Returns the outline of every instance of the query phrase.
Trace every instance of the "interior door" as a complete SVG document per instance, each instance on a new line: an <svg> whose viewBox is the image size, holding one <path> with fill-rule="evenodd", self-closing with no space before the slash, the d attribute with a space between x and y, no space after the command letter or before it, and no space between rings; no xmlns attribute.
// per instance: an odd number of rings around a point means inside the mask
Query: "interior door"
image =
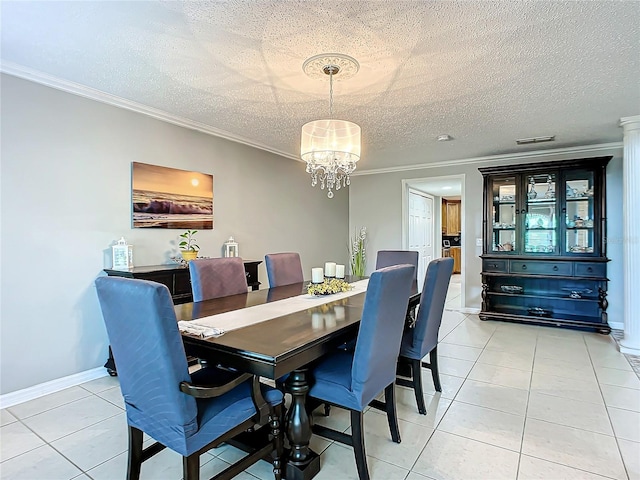
<svg viewBox="0 0 640 480"><path fill-rule="evenodd" d="M419 255L418 272L418 286L420 290L423 284L427 266L430 261L434 258L434 200L433 196L427 194L413 189L409 189L408 210L408 249L418 251Z"/></svg>

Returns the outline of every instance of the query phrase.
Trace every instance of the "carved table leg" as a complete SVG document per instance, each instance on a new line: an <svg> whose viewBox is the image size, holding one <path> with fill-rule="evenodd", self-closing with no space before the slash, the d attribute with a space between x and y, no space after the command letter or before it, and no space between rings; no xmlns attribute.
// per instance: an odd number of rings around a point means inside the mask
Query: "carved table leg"
<svg viewBox="0 0 640 480"><path fill-rule="evenodd" d="M312 433L310 419L305 406L307 394L309 390L308 375L308 369L300 369L292 371L285 384L286 391L291 394L292 399L287 418L287 435L291 449L286 468L286 480L308 480L312 478L319 472L320 466L319 456L309 448L309 443Z"/></svg>

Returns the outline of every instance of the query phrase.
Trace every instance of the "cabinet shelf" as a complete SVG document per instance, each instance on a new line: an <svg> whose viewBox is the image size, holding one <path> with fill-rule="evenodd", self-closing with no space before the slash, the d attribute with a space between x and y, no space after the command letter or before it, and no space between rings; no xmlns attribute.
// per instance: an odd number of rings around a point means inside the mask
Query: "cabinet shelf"
<svg viewBox="0 0 640 480"><path fill-rule="evenodd" d="M482 280L482 300L481 319L511 321L569 327L587 327L602 332L610 331L607 321L607 261L603 218L606 211L606 166L611 157L589 158L480 168L484 185ZM522 293L508 293L500 289L507 284L523 288ZM571 298L571 292L588 292L577 298ZM589 192L589 196L571 196L578 192ZM577 226L572 222L568 225L570 219L580 219ZM551 199L544 196L549 192L556 192Z"/></svg>
<svg viewBox="0 0 640 480"><path fill-rule="evenodd" d="M543 294L511 293L490 291L488 294L497 297L513 297L532 298L543 299L560 300L564 300L574 302L596 302L599 300L596 298L583 297L579 298L572 298L568 295L561 295L557 294L555 295L547 293Z"/></svg>

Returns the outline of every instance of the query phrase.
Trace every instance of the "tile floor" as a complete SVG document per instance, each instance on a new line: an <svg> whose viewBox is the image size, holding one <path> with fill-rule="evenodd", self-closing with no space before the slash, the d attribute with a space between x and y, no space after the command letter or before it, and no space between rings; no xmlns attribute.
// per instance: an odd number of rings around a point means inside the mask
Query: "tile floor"
<svg viewBox="0 0 640 480"><path fill-rule="evenodd" d="M428 416L418 415L411 390L397 387L402 444L391 443L385 416L372 408L365 415L366 443L369 467L373 479L388 480L459 479L640 479L640 381L625 357L617 352L612 337L552 328L480 321L477 316L454 311L459 307L460 282L453 280L441 331L440 358L443 393L434 393L429 371L424 371ZM125 476L127 443L124 411L117 378L105 377L1 411L0 478L5 479L49 480L58 479L122 480ZM316 479L344 480L357 478L352 449L314 436L311 446L321 454L322 469ZM142 466L142 479L181 479L181 461L177 454L166 450ZM202 478L209 478L242 453L232 447L224 446L202 457ZM346 431L349 427L349 415L334 407L330 417L317 416L316 421ZM260 462L236 477L244 480L272 478L270 463Z"/></svg>

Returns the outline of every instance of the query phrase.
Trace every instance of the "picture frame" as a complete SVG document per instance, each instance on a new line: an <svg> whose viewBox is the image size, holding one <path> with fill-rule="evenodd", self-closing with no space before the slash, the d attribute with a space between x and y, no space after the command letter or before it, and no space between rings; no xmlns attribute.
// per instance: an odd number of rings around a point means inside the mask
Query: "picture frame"
<svg viewBox="0 0 640 480"><path fill-rule="evenodd" d="M132 223L134 228L196 229L213 229L213 205L214 195L213 184L214 176L210 174L147 164L132 161L132 180L131 185L132 197Z"/></svg>

